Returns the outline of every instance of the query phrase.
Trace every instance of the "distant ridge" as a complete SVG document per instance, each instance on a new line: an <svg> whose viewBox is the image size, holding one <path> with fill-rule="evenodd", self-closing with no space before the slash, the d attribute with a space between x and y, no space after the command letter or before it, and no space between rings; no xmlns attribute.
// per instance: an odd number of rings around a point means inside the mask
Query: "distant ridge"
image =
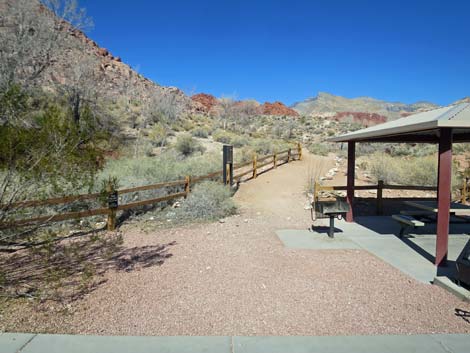
<svg viewBox="0 0 470 353"><path fill-rule="evenodd" d="M319 92L317 96L296 103L291 106L294 110L298 111L300 114L309 116L316 115L334 115L341 112L362 113L373 113L384 116L388 119L395 119L417 112L433 109L440 106L433 103L423 101L409 104L398 102L389 102L369 97L347 98L323 92Z"/></svg>

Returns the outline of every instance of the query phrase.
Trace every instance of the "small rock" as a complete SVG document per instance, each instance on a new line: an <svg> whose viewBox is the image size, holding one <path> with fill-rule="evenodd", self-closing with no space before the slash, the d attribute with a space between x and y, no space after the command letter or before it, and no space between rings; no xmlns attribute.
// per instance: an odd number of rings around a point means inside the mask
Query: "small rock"
<svg viewBox="0 0 470 353"><path fill-rule="evenodd" d="M98 222L95 224L95 228L100 229L100 228L104 228L105 227L107 223L105 222Z"/></svg>
<svg viewBox="0 0 470 353"><path fill-rule="evenodd" d="M224 223L227 222L223 219L220 219L219 222L220 223Z"/></svg>
<svg viewBox="0 0 470 353"><path fill-rule="evenodd" d="M148 219L151 221L154 221L155 219L156 218L152 216Z"/></svg>
<svg viewBox="0 0 470 353"><path fill-rule="evenodd" d="M248 219L244 219L244 223L248 223Z"/></svg>

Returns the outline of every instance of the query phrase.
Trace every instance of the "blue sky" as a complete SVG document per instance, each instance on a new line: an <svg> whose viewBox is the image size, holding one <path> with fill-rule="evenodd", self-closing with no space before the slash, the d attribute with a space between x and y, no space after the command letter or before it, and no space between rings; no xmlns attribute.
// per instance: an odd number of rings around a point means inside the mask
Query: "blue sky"
<svg viewBox="0 0 470 353"><path fill-rule="evenodd" d="M79 0L80 5L86 8L96 26L88 33L90 37L158 84L176 86L189 93L207 92L216 96L233 95L240 99L252 98L262 102L280 100L288 104L313 96L320 90L348 97L369 96L385 100L411 102L426 100L444 105L470 94L470 28L468 20L470 0L387 1L339 0L335 1L265 0L200 0L196 1L178 0Z"/></svg>

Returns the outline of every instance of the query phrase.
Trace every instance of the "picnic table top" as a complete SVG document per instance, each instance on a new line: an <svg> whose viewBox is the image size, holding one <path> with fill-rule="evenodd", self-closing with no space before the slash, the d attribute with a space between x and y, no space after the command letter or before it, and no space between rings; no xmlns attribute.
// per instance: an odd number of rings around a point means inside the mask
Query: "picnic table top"
<svg viewBox="0 0 470 353"><path fill-rule="evenodd" d="M404 203L410 206L436 213L438 212L438 206L437 201L431 201L405 201ZM466 216L470 216L470 206L458 203L451 202L450 207L450 213L457 215Z"/></svg>

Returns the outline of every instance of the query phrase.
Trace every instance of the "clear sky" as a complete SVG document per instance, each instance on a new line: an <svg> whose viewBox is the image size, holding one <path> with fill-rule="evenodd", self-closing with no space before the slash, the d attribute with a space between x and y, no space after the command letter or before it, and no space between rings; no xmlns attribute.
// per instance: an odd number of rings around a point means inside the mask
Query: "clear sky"
<svg viewBox="0 0 470 353"><path fill-rule="evenodd" d="M101 45L157 83L179 87L189 94L203 92L217 96L234 95L239 99L253 98L261 102L279 100L289 104L315 95L320 91L351 97L364 96L409 103L423 99L444 105L470 94L470 0L383 1L347 0L302 1L298 0L196 0L79 0L94 20L95 26L88 34Z"/></svg>

